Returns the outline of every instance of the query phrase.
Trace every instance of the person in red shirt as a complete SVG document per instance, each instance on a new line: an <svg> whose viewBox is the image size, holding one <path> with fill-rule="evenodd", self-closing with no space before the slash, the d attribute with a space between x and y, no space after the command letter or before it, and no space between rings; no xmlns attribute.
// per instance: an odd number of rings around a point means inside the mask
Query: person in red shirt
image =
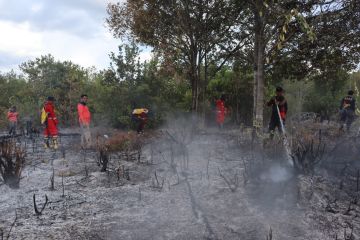
<svg viewBox="0 0 360 240"><path fill-rule="evenodd" d="M225 96L223 95L219 98L221 99L216 100L215 105L216 103L216 121L220 129L222 129L224 123L225 117L227 110L225 106Z"/></svg>
<svg viewBox="0 0 360 240"><path fill-rule="evenodd" d="M55 109L54 104L55 98L51 96L50 95L44 105L44 110L47 116L46 118L44 132L44 136L45 148L48 148L52 147L55 149L59 148L58 147L58 139L57 141L58 135L58 130L57 126L58 124L58 120L55 113ZM50 146L50 139L52 140L52 144Z"/></svg>
<svg viewBox="0 0 360 240"><path fill-rule="evenodd" d="M79 102L77 106L78 116L80 126L81 130L81 143L82 147L86 148L90 146L91 146L91 134L90 130L91 114L87 105L88 97L86 94L82 94Z"/></svg>
<svg viewBox="0 0 360 240"><path fill-rule="evenodd" d="M16 106L14 106L10 108L7 114L7 118L9 122L9 135L16 135L16 130L18 119L18 113L16 109Z"/></svg>

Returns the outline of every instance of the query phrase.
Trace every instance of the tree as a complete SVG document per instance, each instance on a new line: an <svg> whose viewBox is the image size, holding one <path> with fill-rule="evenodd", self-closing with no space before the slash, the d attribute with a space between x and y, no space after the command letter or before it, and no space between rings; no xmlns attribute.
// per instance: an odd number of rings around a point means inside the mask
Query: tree
<svg viewBox="0 0 360 240"><path fill-rule="evenodd" d="M108 9L109 18L106 20L109 27L113 32L115 37L123 38L128 37L137 41L153 47L155 51L162 54L166 58L170 58L177 64L186 69L185 74L189 80L192 92L192 99L191 110L198 110L199 99L201 88L204 90L206 86L206 69L210 61L218 62L220 67L229 59L228 58L248 42L241 41L248 32L240 31L234 25L241 20L242 6L239 1L211 0L174 0L170 1L136 0L128 0L123 3L109 4ZM204 82L201 86L201 72L203 63L205 66L205 77Z"/></svg>
<svg viewBox="0 0 360 240"><path fill-rule="evenodd" d="M38 110L47 96L54 96L57 101L57 108L59 112L60 118L64 124L69 124L74 125L76 121L75 113L76 109L75 106L82 92L87 77L88 71L78 65L74 64L70 61L61 62L59 61L55 61L54 57L50 55L46 55L26 62L20 65L20 68L24 73L28 81L28 85L34 95L34 99L38 108Z"/></svg>
<svg viewBox="0 0 360 240"><path fill-rule="evenodd" d="M335 60L337 64L341 63L342 66L356 62L357 57L346 57L350 52L354 53L359 50L359 4L354 0L341 1L339 0L328 1L324 0L302 1L287 1L283 2L258 0L248 0L248 4L253 13L252 23L250 26L254 33L253 47L254 81L254 112L255 125L262 126L263 120L264 86L265 88L265 70L270 68L276 68L277 62L273 60L281 61L285 58L291 61L295 61L299 59L299 55L303 57L303 64L301 69L305 69L307 65L314 69L325 68L331 69L329 62L322 61L310 60L316 51L326 52L326 46L330 46L328 53L323 55ZM282 61L288 63L290 61Z"/></svg>
<svg viewBox="0 0 360 240"><path fill-rule="evenodd" d="M151 120L150 124L153 126L159 124L162 120L165 114L170 111L183 108L184 99L183 98L188 87L177 81L170 76L163 73L158 57L154 56L149 62L140 63L138 59L140 51L136 44L132 43L130 44L123 44L119 46L117 53L111 53L111 67L104 72L104 77L102 82L103 88L107 90L104 95L99 95L98 101L108 103L101 109L108 109L106 112L108 118L113 125L119 127L126 128L131 125L131 113L134 108L138 108L145 107L151 110Z"/></svg>

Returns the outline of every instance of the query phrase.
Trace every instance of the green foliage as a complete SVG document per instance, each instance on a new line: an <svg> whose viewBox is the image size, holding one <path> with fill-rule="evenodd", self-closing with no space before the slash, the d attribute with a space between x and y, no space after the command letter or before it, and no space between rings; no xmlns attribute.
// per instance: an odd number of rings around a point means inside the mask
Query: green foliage
<svg viewBox="0 0 360 240"><path fill-rule="evenodd" d="M357 101L358 105L360 101L360 71L359 71L352 73L350 76L350 88L354 90L355 92L356 103ZM360 113L359 106L360 105L355 106L357 107L356 113L359 115Z"/></svg>
<svg viewBox="0 0 360 240"><path fill-rule="evenodd" d="M34 101L27 87L27 83L23 77L13 72L10 72L5 74L0 74L0 87L1 91L0 98L0 109L1 113L0 122L0 126L2 127L6 126L7 122L6 118L6 114L8 110L11 106L17 106L18 111L22 111L23 113L21 116L30 112L31 110L31 103Z"/></svg>
<svg viewBox="0 0 360 240"><path fill-rule="evenodd" d="M306 97L304 104L304 110L307 111L319 113L322 119L329 119L337 114L340 105L340 101L347 93L350 88L349 79L349 74L343 70L340 69L335 72L332 71L331 74L324 74L313 77L311 82L312 86L309 91Z"/></svg>
<svg viewBox="0 0 360 240"><path fill-rule="evenodd" d="M208 98L211 100L213 105L214 105L215 100L221 97L221 95L226 95L226 104L230 111L231 119L237 123L243 123L250 124L252 119L252 114L251 116L253 99L252 94L252 86L253 76L250 68L246 67L240 67L236 62L233 68L223 67L220 71L216 73L215 77L211 79L207 87Z"/></svg>
<svg viewBox="0 0 360 240"><path fill-rule="evenodd" d="M57 109L62 123L68 125L72 125L76 124L76 107L79 97L82 93L90 71L68 61L63 62L57 61L50 54L24 63L20 65L20 68L23 72L26 78L28 92L21 94L31 100L30 104L34 113L35 109L40 109L47 96L55 96Z"/></svg>
<svg viewBox="0 0 360 240"><path fill-rule="evenodd" d="M162 123L164 118L169 111L173 111L186 107L186 93L188 86L182 81L178 82L172 77L161 74L159 61L156 57L148 62L142 63L138 61L140 51L134 43L119 46L119 54L112 53L111 56L112 61L111 68L105 72L102 84L111 91L104 96L99 95L99 101L103 101L108 98L108 105L103 105L101 109L107 109L108 117L110 124L117 127L126 128L131 125L131 115L132 109L145 107L150 110L151 120L147 126L154 127Z"/></svg>

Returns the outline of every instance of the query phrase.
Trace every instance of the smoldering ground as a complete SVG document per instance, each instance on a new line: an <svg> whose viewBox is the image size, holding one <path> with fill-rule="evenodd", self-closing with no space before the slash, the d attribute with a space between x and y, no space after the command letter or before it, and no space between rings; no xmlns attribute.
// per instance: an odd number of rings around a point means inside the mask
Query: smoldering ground
<svg viewBox="0 0 360 240"><path fill-rule="evenodd" d="M102 166L98 166L99 154L96 149L83 151L77 146L78 136L65 137L61 140L63 151L43 151L40 139L28 143L26 165L23 171L19 189L15 190L3 184L0 188L1 192L0 198L1 228L6 238L10 231L10 239L192 239L337 239L349 239L351 229L353 229L352 237L357 235L357 204L348 195L355 190L350 166L342 175L343 186L331 189L332 183L341 184L335 180L330 184L327 179L333 179L318 176L315 171L308 175L300 173L290 166L284 158L281 141L269 147L251 140L251 133L246 129L228 129L220 130L213 128L202 130L191 127L198 119L177 117L170 120L164 128L158 131L145 134L140 157L126 144L109 153L109 161L106 172L100 172ZM45 194L50 201L40 215L35 214L33 203L34 193L39 210L45 202ZM327 171L330 166L322 162L323 166L316 166L334 176L337 170ZM111 132L102 131L96 136L100 141L105 133L111 138ZM51 189L51 180L54 176L54 190ZM353 201L348 212L348 206L349 200ZM351 225L343 225L350 220Z"/></svg>

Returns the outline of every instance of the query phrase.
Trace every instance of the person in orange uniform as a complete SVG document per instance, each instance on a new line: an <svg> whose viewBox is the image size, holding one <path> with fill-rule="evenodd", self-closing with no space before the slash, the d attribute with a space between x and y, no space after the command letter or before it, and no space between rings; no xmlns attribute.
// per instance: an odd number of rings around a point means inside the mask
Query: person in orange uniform
<svg viewBox="0 0 360 240"><path fill-rule="evenodd" d="M91 146L91 134L90 130L91 114L87 105L88 100L88 96L86 94L82 94L80 98L80 100L77 106L78 113L78 117L81 130L81 144L83 148L86 148Z"/></svg>
<svg viewBox="0 0 360 240"><path fill-rule="evenodd" d="M45 148L49 148L53 147L55 149L59 148L58 147L58 130L57 126L59 121L58 120L55 113L55 109L54 104L55 98L51 96L50 95L44 105L43 111L46 113L46 120L44 124L45 124L44 135ZM52 144L50 144L50 139L52 140Z"/></svg>
<svg viewBox="0 0 360 240"><path fill-rule="evenodd" d="M14 106L10 108L7 114L7 118L9 122L9 135L16 135L16 130L18 119L18 113L16 109L16 106Z"/></svg>
<svg viewBox="0 0 360 240"><path fill-rule="evenodd" d="M226 113L227 113L227 110L225 106L225 96L223 95L219 98L221 99L216 100L216 121L220 129L224 128L223 127L224 122Z"/></svg>

